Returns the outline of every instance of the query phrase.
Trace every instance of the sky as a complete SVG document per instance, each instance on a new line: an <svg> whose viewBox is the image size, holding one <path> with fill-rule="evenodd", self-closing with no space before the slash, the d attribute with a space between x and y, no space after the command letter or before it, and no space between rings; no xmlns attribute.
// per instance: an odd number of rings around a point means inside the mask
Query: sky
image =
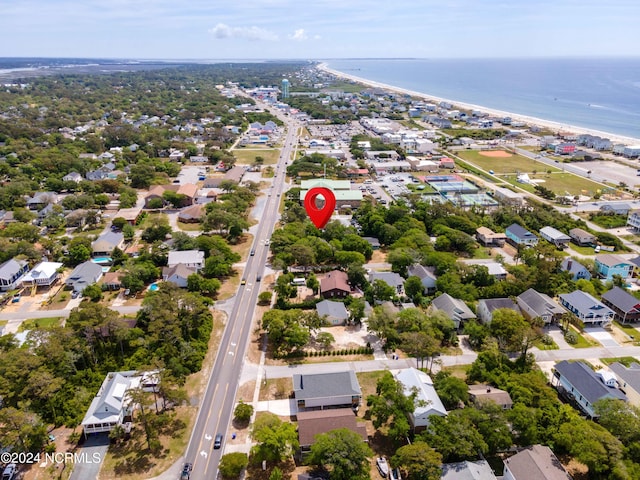
<svg viewBox="0 0 640 480"><path fill-rule="evenodd" d="M570 56L638 56L640 52L640 1L629 0L292 0L0 0L0 57L69 57L157 59L302 59L418 57L423 58L545 57Z"/></svg>

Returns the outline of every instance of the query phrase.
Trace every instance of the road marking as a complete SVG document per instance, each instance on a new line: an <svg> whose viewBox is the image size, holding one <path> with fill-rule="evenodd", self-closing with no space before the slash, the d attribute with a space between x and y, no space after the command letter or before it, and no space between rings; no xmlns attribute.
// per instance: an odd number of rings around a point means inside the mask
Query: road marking
<svg viewBox="0 0 640 480"><path fill-rule="evenodd" d="M211 435L207 434L205 434L204 438L209 441L212 440L213 437Z"/></svg>
<svg viewBox="0 0 640 480"><path fill-rule="evenodd" d="M208 455L206 451L202 450L200 453L201 456L205 459L206 459Z"/></svg>
<svg viewBox="0 0 640 480"><path fill-rule="evenodd" d="M229 355L232 355L233 357L234 353L235 352L230 351L229 350Z"/></svg>
<svg viewBox="0 0 640 480"><path fill-rule="evenodd" d="M235 342L231 342L232 347L233 346L236 346L236 343Z"/></svg>

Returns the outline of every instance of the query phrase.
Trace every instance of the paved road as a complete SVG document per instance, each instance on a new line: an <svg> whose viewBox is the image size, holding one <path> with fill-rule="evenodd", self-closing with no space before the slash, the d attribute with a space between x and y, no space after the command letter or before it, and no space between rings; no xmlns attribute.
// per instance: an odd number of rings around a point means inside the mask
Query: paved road
<svg viewBox="0 0 640 480"><path fill-rule="evenodd" d="M276 169L271 196L267 197L252 249L254 255L249 256L243 275L247 285L241 285L236 296L233 308L227 322L212 371L186 452L185 461L193 463L193 479L216 479L218 474L218 465L225 448L213 450L213 441L217 433L227 434L235 404L235 399L248 343L250 339L253 318L260 286L257 277L263 275L268 254L268 248L264 243L272 234L275 224L279 217L278 209L285 186L284 168L297 142L298 125L292 120L282 117L288 124L288 131Z"/></svg>

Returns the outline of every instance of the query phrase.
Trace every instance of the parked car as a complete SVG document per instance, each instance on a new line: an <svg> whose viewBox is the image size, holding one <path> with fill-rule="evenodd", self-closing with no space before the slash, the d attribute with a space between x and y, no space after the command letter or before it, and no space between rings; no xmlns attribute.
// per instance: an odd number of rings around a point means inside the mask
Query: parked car
<svg viewBox="0 0 640 480"><path fill-rule="evenodd" d="M190 480L190 474L192 470L192 464L190 463L185 463L180 477L180 480Z"/></svg>

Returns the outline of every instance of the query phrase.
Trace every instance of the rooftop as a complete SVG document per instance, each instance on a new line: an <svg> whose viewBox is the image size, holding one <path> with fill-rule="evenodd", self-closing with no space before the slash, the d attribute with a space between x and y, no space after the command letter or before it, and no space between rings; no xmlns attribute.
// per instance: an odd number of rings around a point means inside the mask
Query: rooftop
<svg viewBox="0 0 640 480"><path fill-rule="evenodd" d="M301 399L324 398L335 396L356 395L361 396L362 393L356 376L354 371L350 370L349 371L313 374L293 374L293 387L296 399Z"/></svg>

